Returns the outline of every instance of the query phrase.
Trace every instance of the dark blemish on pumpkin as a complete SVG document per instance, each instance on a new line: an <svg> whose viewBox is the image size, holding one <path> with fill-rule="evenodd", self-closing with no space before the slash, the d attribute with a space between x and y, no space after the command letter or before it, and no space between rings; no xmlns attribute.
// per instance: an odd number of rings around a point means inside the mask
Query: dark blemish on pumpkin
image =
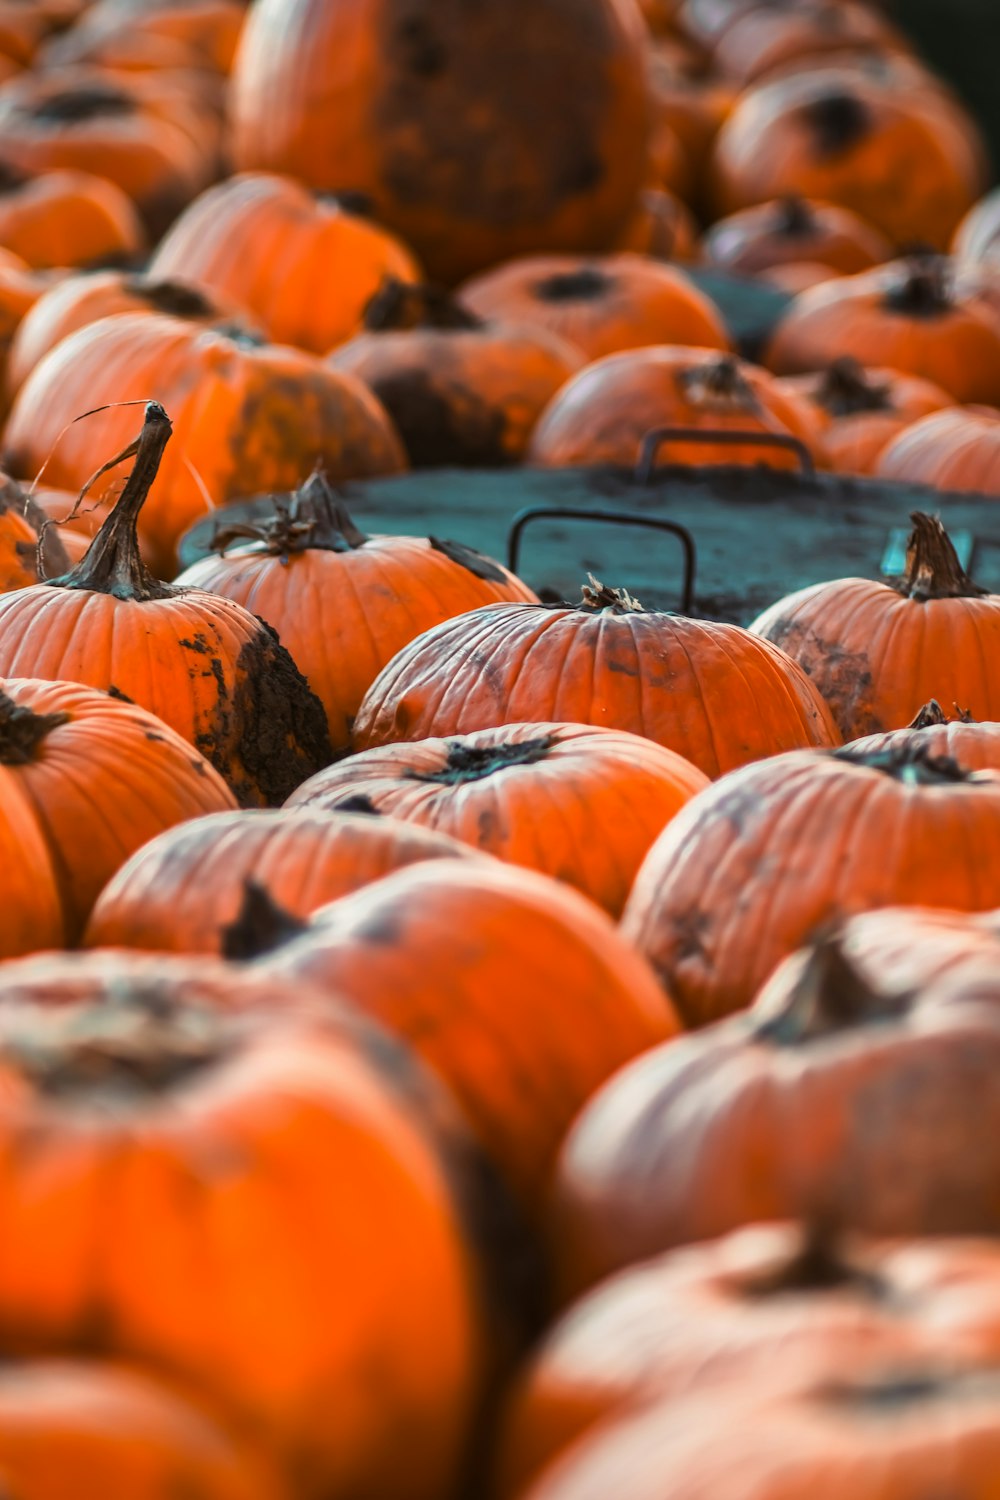
<svg viewBox="0 0 1000 1500"><path fill-rule="evenodd" d="M135 701L112 683L106 690L106 694L113 699L132 705ZM155 737L159 739L159 736L154 736L149 732L147 732L147 738Z"/></svg>
<svg viewBox="0 0 1000 1500"><path fill-rule="evenodd" d="M399 431L412 467L504 467L514 462L517 456L508 451L504 441L507 425L505 413L482 400L472 388L464 387L459 398L443 381L437 381L432 368L404 370L371 380L371 389L388 411Z"/></svg>
<svg viewBox="0 0 1000 1500"><path fill-rule="evenodd" d="M228 699L229 691L225 676L223 664L220 658L213 657L210 664L212 673L204 675L212 675L216 681L220 701Z"/></svg>
<svg viewBox="0 0 1000 1500"><path fill-rule="evenodd" d="M423 79L434 78L446 70L449 57L448 48L439 36L435 35L428 16L412 15L400 22L398 29L399 49L401 56L405 59L404 64L412 74Z"/></svg>
<svg viewBox="0 0 1000 1500"><path fill-rule="evenodd" d="M144 736L147 741L154 743L167 743L165 737L156 732L151 730L146 730Z"/></svg>
<svg viewBox="0 0 1000 1500"><path fill-rule="evenodd" d="M191 639L182 638L178 641L180 646L202 655L206 655L210 654L211 649L205 635L199 632Z"/></svg>
<svg viewBox="0 0 1000 1500"><path fill-rule="evenodd" d="M634 661L623 661L612 658L608 658L603 664L610 672L636 679L639 675L638 667Z"/></svg>
<svg viewBox="0 0 1000 1500"><path fill-rule="evenodd" d="M306 932L308 925L274 901L266 886L249 877L245 877L239 911L234 921L224 926L220 932L220 952L222 957L231 961L249 961L275 951Z"/></svg>
<svg viewBox="0 0 1000 1500"><path fill-rule="evenodd" d="M881 731L884 727L871 708L874 692L874 683L867 656L863 651L851 652L835 641L829 641L816 634L808 624L782 617L769 627L766 638L789 654L816 684L827 704L841 733L852 738Z"/></svg>
<svg viewBox="0 0 1000 1500"><path fill-rule="evenodd" d="M332 757L325 711L274 631L262 621L257 635L243 646L236 664L236 686L230 710L219 705L220 717L227 722L226 742L232 744L247 774L233 789L241 805L281 805L302 782L330 763Z"/></svg>

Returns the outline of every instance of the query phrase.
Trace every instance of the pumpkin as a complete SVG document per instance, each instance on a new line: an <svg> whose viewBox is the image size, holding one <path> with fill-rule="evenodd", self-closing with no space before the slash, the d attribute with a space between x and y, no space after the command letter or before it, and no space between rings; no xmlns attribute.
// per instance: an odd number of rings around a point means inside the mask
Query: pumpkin
<svg viewBox="0 0 1000 1500"><path fill-rule="evenodd" d="M653 151L654 161L665 140L673 142L680 173L677 188L685 199L702 211L709 163L715 138L738 95L738 90L715 76L703 77L701 68L692 69L690 59L679 59L661 43L652 49L649 57L655 127Z"/></svg>
<svg viewBox="0 0 1000 1500"><path fill-rule="evenodd" d="M914 512L904 575L892 584L863 579L843 579L809 586L775 603L752 623L751 632L778 645L800 663L828 704L844 739L904 726L930 697L958 703L979 719L1000 719L1000 684L991 666L1000 632L1000 597L984 593L964 572L940 520Z"/></svg>
<svg viewBox="0 0 1000 1500"><path fill-rule="evenodd" d="M51 856L59 888L67 942L78 940L98 893L123 862L148 839L184 820L236 806L222 778L189 744L149 712L101 692L67 682L7 679L0 686L0 759L7 784L16 783L31 808Z"/></svg>
<svg viewBox="0 0 1000 1500"><path fill-rule="evenodd" d="M949 757L968 770L1000 770L1000 723L976 721L968 712L955 707L950 717L937 701L932 699L921 707L907 727L865 737L851 742L856 749L868 751L892 750L919 744L925 752L934 756Z"/></svg>
<svg viewBox="0 0 1000 1500"><path fill-rule="evenodd" d="M98 69L80 66L49 73L25 73L0 87L0 160L16 171L33 176L60 169L96 172L121 188L136 206L151 235L160 235L183 206L204 186L214 166L208 150L178 118L170 118L138 80L112 80Z"/></svg>
<svg viewBox="0 0 1000 1500"><path fill-rule="evenodd" d="M248 315L231 303L219 303L186 282L159 281L145 274L110 270L69 276L57 282L35 298L14 333L7 372L7 388L13 395L42 358L64 338L105 316L146 311L185 319L204 325L236 323L253 330Z"/></svg>
<svg viewBox="0 0 1000 1500"><path fill-rule="evenodd" d="M64 917L52 857L29 798L17 779L15 772L0 759L0 784L3 793L0 802L0 898L3 908L3 920L0 924L0 958L4 959L60 946L64 939Z"/></svg>
<svg viewBox="0 0 1000 1500"><path fill-rule="evenodd" d="M509 604L487 605L429 630L396 655L365 694L353 729L356 750L519 723L563 722L595 725L637 734L675 751L710 777L781 749L835 743L836 735L828 711L807 677L783 655L737 627L644 608L626 592L609 589L592 580L577 607Z"/></svg>
<svg viewBox="0 0 1000 1500"><path fill-rule="evenodd" d="M775 974L750 1011L720 1022L675 1045L659 1046L621 1071L585 1108L564 1145L554 1188L554 1243L566 1285L582 1285L671 1246L699 1241L749 1222L802 1216L884 1236L994 1233L1000 1220L988 1079L1000 1053L996 990L979 971L901 993L870 986L832 936L815 947L807 961Z"/></svg>
<svg viewBox="0 0 1000 1500"><path fill-rule="evenodd" d="M803 71L843 59L849 63L861 51L880 53L905 47L902 36L872 5L856 0L768 0L736 14L718 39L712 55L713 68L742 85L749 85L790 64Z"/></svg>
<svg viewBox="0 0 1000 1500"><path fill-rule="evenodd" d="M326 987L407 1043L448 1085L494 1163L527 1211L537 1211L558 1146L576 1113L601 1082L627 1060L678 1031L675 1013L646 965L619 936L607 915L581 895L534 871L509 868L497 861L459 862L440 860L402 869L318 911L303 935L280 946L256 968L279 985Z"/></svg>
<svg viewBox="0 0 1000 1500"><path fill-rule="evenodd" d="M351 726L365 693L385 665L420 632L479 605L501 600L537 602L533 593L501 565L465 546L435 538L362 534L323 476L315 475L292 497L276 497L271 516L218 531L213 546L221 555L201 559L180 575L178 586L193 586L235 600L274 628L326 710L331 743L337 752L349 749Z"/></svg>
<svg viewBox="0 0 1000 1500"><path fill-rule="evenodd" d="M949 491L969 491L1000 497L1000 411L985 407L952 407L923 417L900 430L881 451L874 472L878 478L918 484Z"/></svg>
<svg viewBox="0 0 1000 1500"><path fill-rule="evenodd" d="M974 287L957 287L948 261L932 257L916 257L825 283L802 293L782 316L770 340L765 358L768 367L782 375L814 371L843 356L853 357L864 364L887 366L939 385L960 402L1000 403L1000 320Z"/></svg>
<svg viewBox="0 0 1000 1500"><path fill-rule="evenodd" d="M590 365L558 392L539 418L528 452L528 461L543 467L607 464L636 465L645 435L659 427L691 428L694 441L664 442L659 449L661 462L704 463L795 467L800 460L781 447L714 443L710 435L700 442L694 434L701 429L791 435L810 446L815 426L804 404L783 394L766 372L729 354L694 348L656 346L610 355Z"/></svg>
<svg viewBox="0 0 1000 1500"><path fill-rule="evenodd" d="M951 246L952 253L960 263L993 263L1000 260L1000 188L995 188L973 205L956 229Z"/></svg>
<svg viewBox="0 0 1000 1500"><path fill-rule="evenodd" d="M5 1235L0 1271L0 1315L8 1357L71 1348L138 1360L204 1394L241 1433L277 1459L301 1499L363 1493L430 1500L451 1489L484 1369L477 1279L445 1163L413 1100L392 1083L351 1024L250 974L241 977L216 961L94 955L5 966L0 1034L0 1079L7 1102L0 1133L4 1155L13 1164L0 1187ZM374 1386L358 1380L362 1368L381 1372ZM363 1200L364 1213L344 1212Z"/></svg>
<svg viewBox="0 0 1000 1500"><path fill-rule="evenodd" d="M644 188L636 208L627 220L614 246L617 251L635 253L661 260L693 261L697 259L697 227L693 214L677 196L664 189Z"/></svg>
<svg viewBox="0 0 1000 1500"><path fill-rule="evenodd" d="M689 1025L702 1025L746 1007L782 958L845 915L886 906L924 905L968 911L987 910L997 901L993 862L1000 854L1000 773L970 771L915 742L891 750L871 751L851 745L829 753L794 752L736 771L693 799L666 828L639 869L623 918L622 931L652 963ZM976 860L968 858L974 829Z"/></svg>
<svg viewBox="0 0 1000 1500"><path fill-rule="evenodd" d="M996 1329L1000 1316L1000 1257L993 1242L956 1240L887 1242L832 1234L819 1225L771 1224L736 1230L718 1240L675 1250L620 1272L582 1298L551 1328L514 1390L504 1421L499 1468L502 1493L517 1493L595 1426L623 1419L652 1403L660 1410L710 1388L725 1397L763 1385L791 1390L822 1376L839 1377L859 1364L936 1357L964 1367L996 1358Z"/></svg>
<svg viewBox="0 0 1000 1500"><path fill-rule="evenodd" d="M50 171L31 179L5 166L0 171L0 244L23 258L29 265L40 268L129 261L139 256L145 248L145 232L132 201L117 185L87 171Z"/></svg>
<svg viewBox="0 0 1000 1500"><path fill-rule="evenodd" d="M767 285L778 289L790 297L794 297L811 287L819 285L832 279L840 274L817 262L799 261L776 266L759 273L759 279Z"/></svg>
<svg viewBox="0 0 1000 1500"><path fill-rule="evenodd" d="M125 402L155 397L175 414L178 442L164 465L160 484L140 527L144 554L154 570L168 579L176 572L176 543L184 531L210 508L250 494L294 489L319 464L331 480L398 471L406 465L399 437L382 407L359 382L327 368L310 355L266 344L237 329L229 333L175 317L136 313L117 315L77 330L43 357L17 394L3 435L9 470L29 479L44 465L47 484L76 490L92 476L105 452L127 444L135 419ZM79 415L107 403L110 407L89 425L71 425Z"/></svg>
<svg viewBox="0 0 1000 1500"><path fill-rule="evenodd" d="M704 262L727 272L753 276L775 267L803 261L818 262L832 271L850 275L891 259L892 247L886 237L850 210L831 203L792 197L756 204L718 220L704 235L701 244Z"/></svg>
<svg viewBox="0 0 1000 1500"><path fill-rule="evenodd" d="M246 173L232 177L202 193L176 221L152 257L150 274L193 282L210 293L248 306L275 342L288 343L322 355L360 330L365 306L387 277L416 282L419 272L413 256L398 239L336 199L311 193L298 182L267 173Z"/></svg>
<svg viewBox="0 0 1000 1500"><path fill-rule="evenodd" d="M51 272L33 270L12 252L3 251L0 260L0 410L7 410L3 390L3 376L7 373L12 342L24 318L38 300L52 285Z"/></svg>
<svg viewBox="0 0 1000 1500"><path fill-rule="evenodd" d="M194 819L152 839L126 861L103 890L87 928L86 945L93 948L118 947L167 952L223 954L238 957L245 939L241 917L256 943L263 938L255 922L266 923L269 913L279 909L296 919L306 918L320 907L398 869L425 859L472 857L467 843L393 818L308 807L295 814L256 810L217 813Z"/></svg>
<svg viewBox="0 0 1000 1500"><path fill-rule="evenodd" d="M162 68L164 52L175 48L188 66L227 72L231 66L247 11L241 0L170 0L150 5L122 4L114 0L95 0L72 29L49 41L40 52L45 66L84 62L121 67L121 46L146 42L152 58L159 55Z"/></svg>
<svg viewBox="0 0 1000 1500"><path fill-rule="evenodd" d="M465 284L459 292L463 304L484 320L524 324L544 328L576 346L591 361L622 350L657 344L691 345L727 350L730 341L721 317L711 301L681 272L641 256L626 254L587 260L581 257L531 257L500 266Z"/></svg>
<svg viewBox="0 0 1000 1500"><path fill-rule="evenodd" d="M535 422L552 397L586 362L579 348L541 327L485 323L447 297L439 297L434 290L389 280L365 308L364 331L332 353L327 363L335 370L362 382L384 406L400 433L413 467L476 466L498 467L522 460Z"/></svg>
<svg viewBox="0 0 1000 1500"><path fill-rule="evenodd" d="M619 916L638 866L658 833L687 800L709 783L703 773L676 754L638 736L604 728L545 723L511 725L449 739L433 739L369 749L315 775L293 794L288 806L332 809L362 797L379 811L450 835L513 864L542 871L579 889L615 916Z"/></svg>
<svg viewBox="0 0 1000 1500"><path fill-rule="evenodd" d="M245 805L282 801L298 783L330 759L324 712L272 630L234 602L197 590L179 589L154 579L139 556L135 525L172 429L164 408L150 401L140 436L110 464L135 455L135 463L121 496L81 563L63 577L0 596L0 676L27 676L78 682L112 691L150 710L207 757Z"/></svg>
<svg viewBox="0 0 1000 1500"><path fill-rule="evenodd" d="M315 189L369 194L377 217L411 244L432 278L453 282L500 260L543 251L596 251L610 246L641 187L651 117L644 58L645 29L633 5L617 0L515 0L496 11L445 0L431 11L404 0L353 0L331 7L323 0L260 0L249 14L233 73L233 148L237 168L284 172Z"/></svg>
<svg viewBox="0 0 1000 1500"><path fill-rule="evenodd" d="M722 215L790 194L829 201L853 210L898 246L919 242L944 250L960 220L983 187L983 150L972 123L932 91L921 91L899 84L879 84L855 72L829 69L799 73L747 89L716 136L713 164L716 213Z"/></svg>
<svg viewBox="0 0 1000 1500"><path fill-rule="evenodd" d="M29 496L16 481L0 472L0 594L26 587L38 581L40 577L59 573L68 567L69 559L56 531L46 526L46 515L33 496Z"/></svg>
<svg viewBox="0 0 1000 1500"><path fill-rule="evenodd" d="M949 394L929 381L886 368L867 369L853 359L842 355L823 370L808 375L786 377L779 383L782 389L807 400L817 415L824 452L833 469L844 473L863 474L874 473L881 450L912 421L952 404Z"/></svg>
<svg viewBox="0 0 1000 1500"><path fill-rule="evenodd" d="M147 1372L120 1364L63 1357L6 1363L0 1374L0 1480L6 1492L23 1500L74 1500L102 1494L137 1500L170 1500L170 1495L212 1496L216 1500L287 1500L289 1492L275 1471L189 1398Z"/></svg>

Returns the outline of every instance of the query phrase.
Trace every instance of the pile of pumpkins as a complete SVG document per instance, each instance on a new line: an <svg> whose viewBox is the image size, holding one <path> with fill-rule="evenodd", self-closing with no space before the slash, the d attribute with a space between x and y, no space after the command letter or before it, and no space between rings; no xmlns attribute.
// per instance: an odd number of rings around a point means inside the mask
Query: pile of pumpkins
<svg viewBox="0 0 1000 1500"><path fill-rule="evenodd" d="M509 569L456 540L366 534L340 482L424 466L634 464L647 430L664 425L798 439L825 468L1000 494L1000 214L975 124L873 0L254 0L0 0L0 329L4 414L0 511L0 1490L30 1500L583 1500L710 1500L993 1496L1000 1462L1000 1133L992 1135L1000 1015L1000 601L968 576L939 518L916 510L901 577L823 581L776 602L747 628L644 608L623 579L581 578L580 602L544 603ZM739 355L721 312L683 268L694 262L793 294L756 364ZM180 538L215 507L265 495L253 521L219 518L212 555L179 572ZM789 450L707 440L704 461L784 465Z"/></svg>

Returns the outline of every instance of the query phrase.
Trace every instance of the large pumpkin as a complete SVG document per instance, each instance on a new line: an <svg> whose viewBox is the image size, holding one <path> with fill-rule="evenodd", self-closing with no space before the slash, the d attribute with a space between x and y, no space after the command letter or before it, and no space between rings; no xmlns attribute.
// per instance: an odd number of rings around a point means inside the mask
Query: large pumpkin
<svg viewBox="0 0 1000 1500"><path fill-rule="evenodd" d="M640 868L623 919L623 933L649 958L689 1025L700 1025L748 1006L780 960L820 931L847 915L884 906L924 905L967 911L986 910L996 904L996 869L1000 854L1000 773L970 771L911 742L904 747L870 751L850 745L831 753L797 752L740 769L695 797L664 831Z"/></svg>
<svg viewBox="0 0 1000 1500"><path fill-rule="evenodd" d="M893 584L864 579L841 579L809 586L775 603L752 623L750 631L780 646L802 666L828 704L844 738L904 727L930 698L959 705L983 721L1000 718L1000 679L993 666L1000 635L1000 597L983 592L965 573L939 520L918 512L913 514L904 575Z"/></svg>
<svg viewBox="0 0 1000 1500"><path fill-rule="evenodd" d="M535 602L535 595L501 565L465 546L436 538L364 535L357 527L324 477L316 474L293 496L275 498L273 515L220 531L213 545L221 555L202 559L179 576L178 586L192 586L236 601L274 628L325 708L333 750L348 749L352 724L367 689L394 655L425 629L485 603L502 600Z"/></svg>
<svg viewBox="0 0 1000 1500"><path fill-rule="evenodd" d="M46 461L46 482L76 490L94 474L106 452L125 446L134 428L134 413L119 403L156 398L172 412L178 439L165 462L157 493L140 527L146 560L162 578L174 576L176 540L207 509L250 494L292 490L320 464L331 480L400 471L406 464L398 436L382 407L364 386L301 351L266 345L238 328L229 333L173 317L131 312L80 328L45 356L20 389L3 435L11 472L32 480ZM84 424L72 425L80 415L106 403L112 407Z"/></svg>
<svg viewBox="0 0 1000 1500"><path fill-rule="evenodd" d="M643 52L644 28L631 0L510 0L499 8L442 0L433 6L400 0L260 0L249 16L233 75L234 154L238 168L284 172L319 190L369 194L378 218L404 237L434 276L451 281L514 255L547 250L599 250L610 245L642 186L649 125L649 104Z"/></svg>
<svg viewBox="0 0 1000 1500"><path fill-rule="evenodd" d="M578 888L615 916L620 914L636 871L653 840L678 809L708 782L703 773L674 753L637 736L603 728L541 723L509 725L447 740L435 739L369 749L315 775L292 795L288 806L334 808L362 797L378 810L451 835L514 864L539 870Z"/></svg>
<svg viewBox="0 0 1000 1500"><path fill-rule="evenodd" d="M356 749L468 732L514 723L556 721L587 724L639 734L678 753L710 776L789 747L832 744L837 739L829 714L810 682L780 651L759 652L748 634L737 627L644 609L625 592L605 588L594 581L578 606L488 605L424 633L390 661L364 698L353 730Z"/></svg>
<svg viewBox="0 0 1000 1500"><path fill-rule="evenodd" d="M280 802L304 779L329 760L329 742L322 708L270 627L235 603L199 590L177 588L154 579L139 557L136 529L138 517L171 431L169 417L157 403L150 402L140 436L110 463L135 455L135 462L119 501L81 561L69 574L0 597L0 675L74 681L121 695L156 714L208 758L245 805Z"/></svg>
<svg viewBox="0 0 1000 1500"><path fill-rule="evenodd" d="M898 432L880 453L874 472L879 478L918 484L949 491L968 491L1000 497L1000 411L983 407L955 407L925 416Z"/></svg>

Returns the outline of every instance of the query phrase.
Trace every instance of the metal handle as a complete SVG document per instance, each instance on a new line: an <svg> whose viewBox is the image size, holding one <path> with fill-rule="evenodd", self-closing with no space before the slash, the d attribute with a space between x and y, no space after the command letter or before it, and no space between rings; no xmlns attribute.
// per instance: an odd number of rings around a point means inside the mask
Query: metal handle
<svg viewBox="0 0 1000 1500"><path fill-rule="evenodd" d="M627 512L541 506L528 506L517 512L512 521L508 535L507 558L509 570L517 574L522 533L528 524L539 519L579 520L614 525L637 526L666 532L678 538L684 553L684 570L680 612L688 614L693 606L696 565L696 550L693 536L684 526L668 520Z"/></svg>
<svg viewBox="0 0 1000 1500"><path fill-rule="evenodd" d="M804 442L789 433L772 433L734 429L701 429L685 427L665 427L652 430L643 438L635 472L635 481L646 486L651 482L655 469L658 452L663 442L714 443L729 445L746 445L775 448L790 452L798 458L801 472L806 477L815 477L815 466L812 456Z"/></svg>

